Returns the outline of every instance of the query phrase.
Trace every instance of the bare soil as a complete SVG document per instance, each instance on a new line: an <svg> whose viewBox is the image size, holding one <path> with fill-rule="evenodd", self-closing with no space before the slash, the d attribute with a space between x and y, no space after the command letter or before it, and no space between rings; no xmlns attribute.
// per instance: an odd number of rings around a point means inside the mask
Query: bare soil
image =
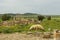
<svg viewBox="0 0 60 40"><path fill-rule="evenodd" d="M41 37L43 36L37 35L29 34L21 33L17 33L5 34L1 33L0 36L0 40L54 40L52 39L47 39Z"/></svg>

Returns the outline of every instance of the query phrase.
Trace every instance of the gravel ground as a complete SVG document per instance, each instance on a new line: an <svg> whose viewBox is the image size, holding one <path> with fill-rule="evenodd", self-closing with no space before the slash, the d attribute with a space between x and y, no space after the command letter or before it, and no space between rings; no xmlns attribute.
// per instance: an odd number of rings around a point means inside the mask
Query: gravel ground
<svg viewBox="0 0 60 40"><path fill-rule="evenodd" d="M22 33L16 33L6 34L2 34L1 32L0 36L0 40L54 40L52 39L43 39L42 36L38 35L33 35L29 34L31 35L27 34L29 35Z"/></svg>

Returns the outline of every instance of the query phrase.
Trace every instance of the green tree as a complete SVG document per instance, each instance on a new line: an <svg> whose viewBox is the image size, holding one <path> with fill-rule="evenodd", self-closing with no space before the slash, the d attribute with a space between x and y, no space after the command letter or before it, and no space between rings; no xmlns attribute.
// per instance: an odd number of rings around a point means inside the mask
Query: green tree
<svg viewBox="0 0 60 40"><path fill-rule="evenodd" d="M43 20L45 17L41 15L39 15L38 18L39 21L43 21Z"/></svg>
<svg viewBox="0 0 60 40"><path fill-rule="evenodd" d="M51 20L51 16L49 16L48 15L47 20Z"/></svg>
<svg viewBox="0 0 60 40"><path fill-rule="evenodd" d="M5 14L3 15L2 16L2 20L5 21L10 19L12 17L9 15Z"/></svg>

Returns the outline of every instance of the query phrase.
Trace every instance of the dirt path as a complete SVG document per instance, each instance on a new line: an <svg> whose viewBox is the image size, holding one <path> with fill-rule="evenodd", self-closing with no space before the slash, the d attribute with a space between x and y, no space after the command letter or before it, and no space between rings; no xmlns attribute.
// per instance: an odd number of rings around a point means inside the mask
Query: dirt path
<svg viewBox="0 0 60 40"><path fill-rule="evenodd" d="M39 36L34 35L36 36L30 35L28 35L20 33L13 33L11 34L0 34L0 40L54 40L52 39L43 39Z"/></svg>

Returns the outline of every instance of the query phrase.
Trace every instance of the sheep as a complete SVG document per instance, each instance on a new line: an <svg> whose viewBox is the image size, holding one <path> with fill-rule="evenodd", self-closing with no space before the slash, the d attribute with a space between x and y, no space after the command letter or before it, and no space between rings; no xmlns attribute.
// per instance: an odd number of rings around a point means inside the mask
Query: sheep
<svg viewBox="0 0 60 40"><path fill-rule="evenodd" d="M54 40L60 40L60 31L57 29L55 29L54 32Z"/></svg>
<svg viewBox="0 0 60 40"><path fill-rule="evenodd" d="M38 30L39 29L44 31L44 30L43 26L42 26L38 24L34 25L33 25L28 29L31 30Z"/></svg>
<svg viewBox="0 0 60 40"><path fill-rule="evenodd" d="M28 20L26 19L21 19L21 21L19 21L23 24L28 24Z"/></svg>

